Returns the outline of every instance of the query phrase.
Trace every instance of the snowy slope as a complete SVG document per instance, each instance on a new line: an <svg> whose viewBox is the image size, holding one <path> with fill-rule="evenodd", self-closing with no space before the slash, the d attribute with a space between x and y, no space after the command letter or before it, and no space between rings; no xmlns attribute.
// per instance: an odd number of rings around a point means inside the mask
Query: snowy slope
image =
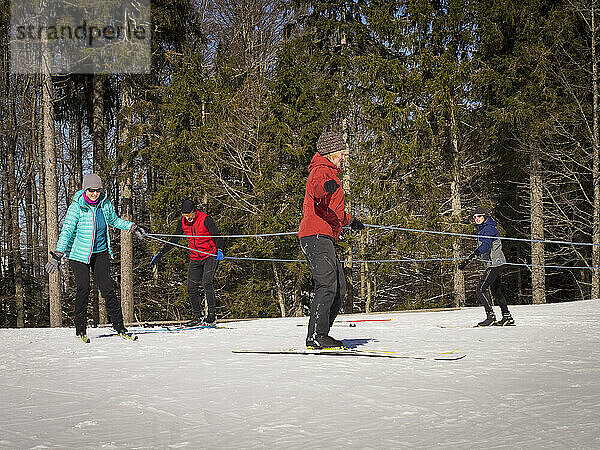
<svg viewBox="0 0 600 450"><path fill-rule="evenodd" d="M457 349L469 355L460 361L444 361L320 356L232 354L231 349L250 348L269 349L303 347L306 318L269 319L222 324L230 329L144 334L135 343L115 337L94 338L107 329L88 329L92 342L88 345L76 340L73 329L0 329L2 348L0 352L0 448L327 448L544 448L600 448L600 300L559 304L511 307L517 327L476 329L466 328L484 317L482 309L373 315L377 319L392 317L390 322L359 323L355 328L337 324L331 334L361 348L394 350L409 354L429 354ZM363 315L339 317L342 319L369 317ZM445 329L439 325L465 326Z"/></svg>

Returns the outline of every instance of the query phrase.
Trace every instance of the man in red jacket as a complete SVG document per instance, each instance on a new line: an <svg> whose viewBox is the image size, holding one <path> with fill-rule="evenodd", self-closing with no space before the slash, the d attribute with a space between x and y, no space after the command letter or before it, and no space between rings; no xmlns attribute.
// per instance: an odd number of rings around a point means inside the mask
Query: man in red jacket
<svg viewBox="0 0 600 450"><path fill-rule="evenodd" d="M154 265L173 248L175 243L181 239L181 235L187 235L189 247L194 250L190 251L190 262L188 267L187 288L189 298L195 317L184 325L189 326L195 326L201 324L213 324L216 320L216 301L213 284L213 280L219 260L223 260L223 250L224 238L216 237L220 234L213 219L205 213L198 211L192 200L187 199L182 202L181 212L182 216L178 222L175 234L151 260L150 265ZM203 309L200 304L201 293L199 288L202 283L208 307L208 315L203 318Z"/></svg>
<svg viewBox="0 0 600 450"><path fill-rule="evenodd" d="M312 302L306 344L307 348L329 348L342 347L344 343L329 336L329 331L341 307L346 291L346 283L343 267L335 252L334 244L339 238L343 226L349 225L354 230L363 230L365 225L345 212L344 195L338 176L346 147L342 136L335 132L323 132L317 142L317 151L311 160L303 206L303 214L298 233L301 248L308 261L315 284L315 295Z"/></svg>

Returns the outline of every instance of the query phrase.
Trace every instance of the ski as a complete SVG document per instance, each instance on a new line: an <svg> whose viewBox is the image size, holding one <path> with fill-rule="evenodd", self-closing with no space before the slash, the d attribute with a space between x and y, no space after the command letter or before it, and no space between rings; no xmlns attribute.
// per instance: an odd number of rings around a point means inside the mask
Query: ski
<svg viewBox="0 0 600 450"><path fill-rule="evenodd" d="M388 322L393 320L393 318L387 318L385 319L365 319L345 320L337 320L334 322L341 323L348 323L367 322Z"/></svg>
<svg viewBox="0 0 600 450"><path fill-rule="evenodd" d="M201 325L203 326L185 327L164 327L153 329L147 329L133 330L136 335L143 334L166 333L175 333L189 331L193 330L208 329L232 329L228 327L224 327L213 325ZM95 337L108 337L115 336L118 334L115 332L103 334Z"/></svg>
<svg viewBox="0 0 600 450"><path fill-rule="evenodd" d="M407 359L449 361L458 360L463 358L467 355L463 353L456 353L452 352L433 355L408 355L390 351L368 350L361 350L355 349L344 348L340 349L295 349L273 350L233 350L232 353L255 354L274 354L297 355L311 355L334 356L349 356L372 357Z"/></svg>
<svg viewBox="0 0 600 450"><path fill-rule="evenodd" d="M186 326L164 327L168 330L166 331L183 331L199 329L203 329L212 328L210 329L219 328L225 328L223 327L218 327L217 325L213 324L203 324L205 325L187 326Z"/></svg>
<svg viewBox="0 0 600 450"><path fill-rule="evenodd" d="M482 328L499 328L501 327L496 325L486 326L471 325L473 326L466 325L464 326L456 325L437 325L437 327L445 329L451 328L458 329ZM514 324L509 326L514 327Z"/></svg>

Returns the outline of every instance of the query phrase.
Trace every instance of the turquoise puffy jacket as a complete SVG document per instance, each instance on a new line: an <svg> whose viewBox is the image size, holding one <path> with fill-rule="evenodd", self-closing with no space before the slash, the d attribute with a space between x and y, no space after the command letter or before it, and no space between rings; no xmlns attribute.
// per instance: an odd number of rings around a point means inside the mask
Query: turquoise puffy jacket
<svg viewBox="0 0 600 450"><path fill-rule="evenodd" d="M73 200L67 211L67 212L57 245L56 251L65 253L67 258L73 260L88 264L92 255L92 251L94 244L96 219L95 208L102 208L107 225L118 228L122 230L129 230L133 224L118 217L111 202L107 198L104 192L101 194L99 202L95 207L86 203L83 194L83 189L75 193ZM112 259L113 256L110 244L110 237L107 231L107 243L109 253Z"/></svg>

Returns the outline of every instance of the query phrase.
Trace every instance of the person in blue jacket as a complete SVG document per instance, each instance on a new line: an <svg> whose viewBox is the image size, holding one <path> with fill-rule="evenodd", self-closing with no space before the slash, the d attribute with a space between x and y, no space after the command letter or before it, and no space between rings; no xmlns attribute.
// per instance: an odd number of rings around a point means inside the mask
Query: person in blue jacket
<svg viewBox="0 0 600 450"><path fill-rule="evenodd" d="M473 212L473 219L477 227L478 247L469 257L459 264L458 269L463 270L470 261L477 258L484 263L484 272L479 281L476 291L477 295L485 310L487 318L476 325L480 327L496 325L497 326L514 326L515 322L511 315L501 288L501 275L506 265L506 259L502 249L502 245L497 228L497 223L486 209L479 207ZM501 309L502 319L497 322L493 309L492 297Z"/></svg>
<svg viewBox="0 0 600 450"><path fill-rule="evenodd" d="M121 304L117 297L113 281L110 274L110 259L113 257L108 230L108 225L135 233L138 238L146 238L146 233L141 227L118 217L112 204L104 192L103 183L98 175L93 173L84 176L82 190L76 192L67 212L55 251L50 251L50 256L45 268L49 274L54 273L60 265L63 257L67 258L76 280L76 290L74 320L77 336L85 342L90 342L86 335L87 309L90 287L90 268L101 293L105 299L107 310L114 328L120 336L128 332L124 325Z"/></svg>

